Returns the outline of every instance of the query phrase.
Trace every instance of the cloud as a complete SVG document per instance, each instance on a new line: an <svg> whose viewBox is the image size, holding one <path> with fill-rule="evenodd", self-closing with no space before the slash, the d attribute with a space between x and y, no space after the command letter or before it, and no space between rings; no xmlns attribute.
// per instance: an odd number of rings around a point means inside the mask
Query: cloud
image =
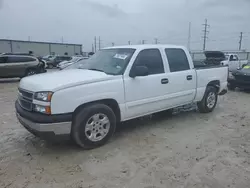
<svg viewBox="0 0 250 188"><path fill-rule="evenodd" d="M0 0L2 7L0 14L0 23L5 26L1 28L0 38L27 39L29 35L33 40L50 41L54 42L59 41L63 35L65 42L76 43L81 43L85 46L87 50L91 49L94 36L101 36L101 46L104 47L114 42L116 44L126 44L130 41L135 44L144 39L148 43L153 43L156 36L161 43L170 43L186 45L188 36L188 23L192 21L192 37L191 48L197 50L202 48L202 33L204 20L207 18L210 25L208 38L211 42L207 44L209 49L218 48L224 49L229 48L236 48L241 30L245 32L244 47L250 49L250 43L247 43L248 36L250 39L250 27L249 23L250 13L250 0L201 0L197 1L191 0L118 0L35 0L6 0L3 7L3 0ZM232 41L224 39L232 37Z"/></svg>
<svg viewBox="0 0 250 188"><path fill-rule="evenodd" d="M3 3L5 3L3 1L5 0L0 0L0 11L3 7Z"/></svg>
<svg viewBox="0 0 250 188"><path fill-rule="evenodd" d="M82 5L80 6L84 6L84 8L89 8L94 11L93 13L103 14L104 15L109 17L118 18L126 16L126 13L120 9L119 9L117 5L111 6L103 4L99 2L88 0L79 0L81 1L77 1Z"/></svg>

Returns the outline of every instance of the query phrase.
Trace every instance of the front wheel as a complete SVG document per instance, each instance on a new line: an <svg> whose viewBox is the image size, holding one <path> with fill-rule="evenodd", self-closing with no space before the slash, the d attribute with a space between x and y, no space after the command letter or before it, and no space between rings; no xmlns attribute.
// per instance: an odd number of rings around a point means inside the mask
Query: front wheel
<svg viewBox="0 0 250 188"><path fill-rule="evenodd" d="M79 112L76 115L73 122L71 134L72 137L76 143L76 144L85 149L91 149L104 145L112 136L115 131L116 127L116 117L112 109L106 105L102 104L93 104L84 108Z"/></svg>
<svg viewBox="0 0 250 188"><path fill-rule="evenodd" d="M51 64L49 64L47 65L49 69L53 69L54 66Z"/></svg>
<svg viewBox="0 0 250 188"><path fill-rule="evenodd" d="M216 106L218 97L218 93L216 88L212 86L208 86L206 90L203 98L202 101L198 102L198 108L201 113L208 113L213 111Z"/></svg>

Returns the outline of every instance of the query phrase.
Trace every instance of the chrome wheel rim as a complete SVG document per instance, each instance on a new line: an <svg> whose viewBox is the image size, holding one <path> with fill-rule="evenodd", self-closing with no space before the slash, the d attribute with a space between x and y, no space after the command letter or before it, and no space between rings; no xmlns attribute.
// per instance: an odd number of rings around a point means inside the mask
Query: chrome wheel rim
<svg viewBox="0 0 250 188"><path fill-rule="evenodd" d="M214 92L210 92L208 95L207 100L207 107L211 109L212 108L213 108L216 102L216 94Z"/></svg>
<svg viewBox="0 0 250 188"><path fill-rule="evenodd" d="M104 114L99 113L90 117L87 122L85 128L85 134L87 138L91 141L95 142L100 141L105 138L108 133L110 129L110 121L108 117Z"/></svg>

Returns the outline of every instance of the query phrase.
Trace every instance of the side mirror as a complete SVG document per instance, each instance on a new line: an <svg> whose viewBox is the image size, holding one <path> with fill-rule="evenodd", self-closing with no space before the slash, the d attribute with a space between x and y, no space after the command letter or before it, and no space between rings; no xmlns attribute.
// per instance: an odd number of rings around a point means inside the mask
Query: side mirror
<svg viewBox="0 0 250 188"><path fill-rule="evenodd" d="M135 66L135 68L134 66L130 72L129 76L133 78L137 77L138 76L145 76L149 75L149 71L147 67L145 66Z"/></svg>

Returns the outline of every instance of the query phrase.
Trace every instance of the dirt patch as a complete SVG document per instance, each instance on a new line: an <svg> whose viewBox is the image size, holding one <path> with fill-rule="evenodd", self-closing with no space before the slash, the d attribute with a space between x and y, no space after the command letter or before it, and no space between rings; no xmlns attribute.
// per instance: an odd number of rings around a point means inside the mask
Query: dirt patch
<svg viewBox="0 0 250 188"><path fill-rule="evenodd" d="M231 187L244 188L250 186L250 113L250 95L242 92L231 92L219 99L219 104L213 113L207 114L198 114L192 106L186 108L185 112L179 112L172 117L148 117L124 123L119 128L113 139L106 146L90 151L84 151L70 143L49 143L36 138L24 129L16 120L14 108L14 103L17 93L17 82L0 83L0 187L17 188L39 188L84 187L111 188L115 187L142 188L158 188L175 187L198 188L205 187L218 188Z"/></svg>

